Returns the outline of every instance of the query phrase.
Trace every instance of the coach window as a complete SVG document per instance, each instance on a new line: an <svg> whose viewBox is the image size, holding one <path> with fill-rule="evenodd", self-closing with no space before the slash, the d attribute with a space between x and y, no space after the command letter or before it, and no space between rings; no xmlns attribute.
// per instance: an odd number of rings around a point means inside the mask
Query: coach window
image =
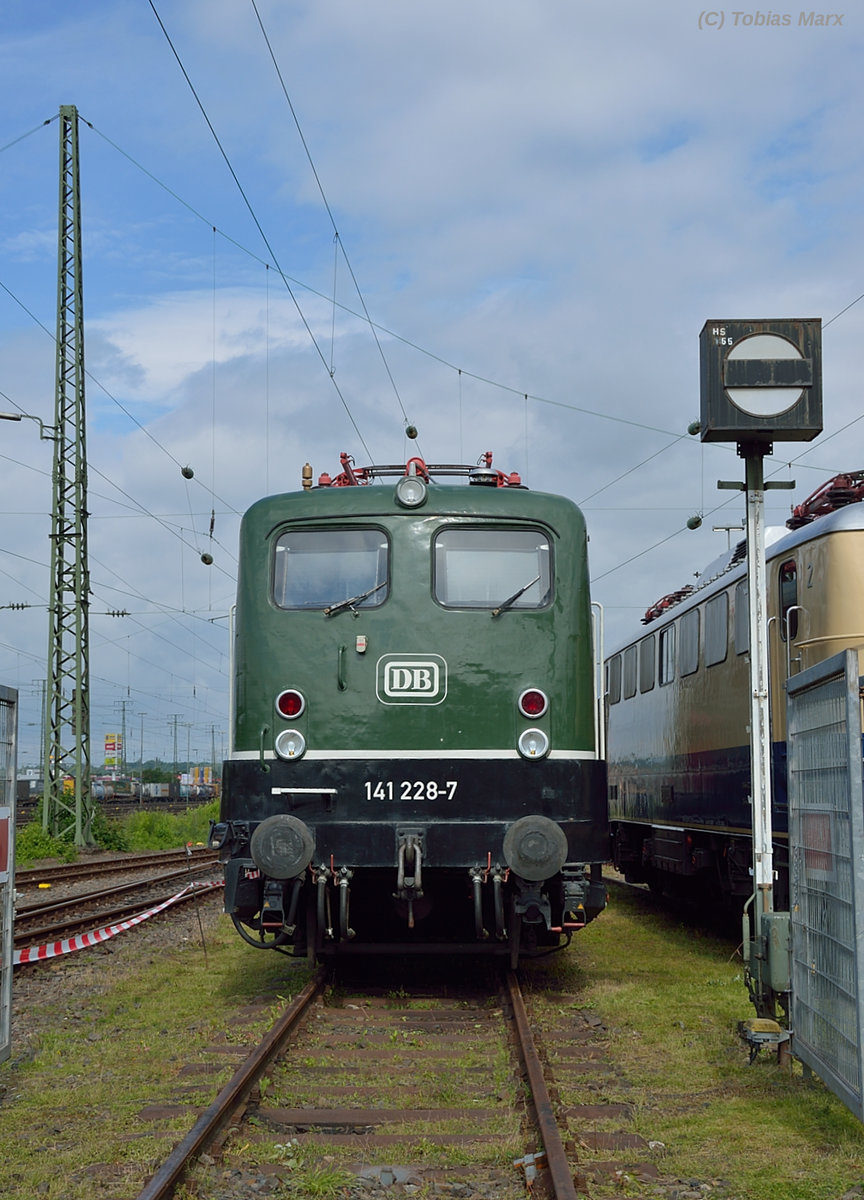
<svg viewBox="0 0 864 1200"><path fill-rule="evenodd" d="M785 641L787 637L787 628L792 641L796 638L798 630L797 568L794 560L789 560L781 565L779 573L780 623L781 638Z"/></svg>
<svg viewBox="0 0 864 1200"><path fill-rule="evenodd" d="M607 689L608 703L615 704L619 702L621 698L621 686L622 664L620 655L616 655L607 662Z"/></svg>
<svg viewBox="0 0 864 1200"><path fill-rule="evenodd" d="M671 625L665 629L661 630L659 637L659 681L661 685L669 684L675 677L675 626Z"/></svg>
<svg viewBox="0 0 864 1200"><path fill-rule="evenodd" d="M728 647L728 594L724 592L705 603L705 660L706 666L718 664L726 659Z"/></svg>
<svg viewBox="0 0 864 1200"><path fill-rule="evenodd" d="M699 662L699 639L700 611L697 607L683 615L680 621L679 666L681 676L693 674L698 668Z"/></svg>
<svg viewBox="0 0 864 1200"><path fill-rule="evenodd" d="M631 698L636 694L637 671L637 646L631 646L626 649L623 654L623 692L624 698Z"/></svg>
<svg viewBox="0 0 864 1200"><path fill-rule="evenodd" d="M645 693L653 689L655 682L655 636L652 634L642 640L639 647L639 688L641 693Z"/></svg>
<svg viewBox="0 0 864 1200"><path fill-rule="evenodd" d="M550 536L539 529L492 529L462 526L443 529L437 535L434 545L434 597L443 607L497 610L535 610L547 607L552 597Z"/></svg>
<svg viewBox="0 0 864 1200"><path fill-rule="evenodd" d="M389 592L388 574L389 546L386 534L381 530L368 528L328 529L321 530L289 530L280 535L275 546L273 585L273 600L278 607L286 609L325 609L337 605L347 606L349 600L354 608L381 606Z"/></svg>
<svg viewBox="0 0 864 1200"><path fill-rule="evenodd" d="M735 594L734 628L735 648L736 654L741 654L749 652L749 591L747 581L742 581L737 584Z"/></svg>

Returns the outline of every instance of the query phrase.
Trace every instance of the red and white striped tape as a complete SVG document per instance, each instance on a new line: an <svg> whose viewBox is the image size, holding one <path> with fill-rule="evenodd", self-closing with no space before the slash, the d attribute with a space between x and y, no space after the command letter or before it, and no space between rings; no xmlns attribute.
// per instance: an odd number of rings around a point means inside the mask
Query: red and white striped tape
<svg viewBox="0 0 864 1200"><path fill-rule="evenodd" d="M157 906L121 922L70 938L36 947L26 948L13 953L13 967L20 964L45 960L97 945L124 931L128 930L186 898L193 891L205 891L224 886L224 881L193 881L180 892Z"/></svg>

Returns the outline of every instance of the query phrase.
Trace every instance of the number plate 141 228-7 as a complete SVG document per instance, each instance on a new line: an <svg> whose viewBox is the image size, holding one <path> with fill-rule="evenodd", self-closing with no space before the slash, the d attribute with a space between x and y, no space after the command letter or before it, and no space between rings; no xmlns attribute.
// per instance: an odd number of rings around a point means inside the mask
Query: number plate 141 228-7
<svg viewBox="0 0 864 1200"><path fill-rule="evenodd" d="M454 800L457 789L457 781L451 780L440 783L434 780L410 780L394 781L365 782L365 800L392 801Z"/></svg>

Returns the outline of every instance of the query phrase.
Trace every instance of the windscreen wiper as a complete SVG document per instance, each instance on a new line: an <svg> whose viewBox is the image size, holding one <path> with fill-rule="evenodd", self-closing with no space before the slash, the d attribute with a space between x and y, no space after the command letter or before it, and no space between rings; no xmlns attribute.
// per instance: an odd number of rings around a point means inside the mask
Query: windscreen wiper
<svg viewBox="0 0 864 1200"><path fill-rule="evenodd" d="M360 603L379 590L386 585L386 579L366 591L348 599L343 600L328 607L323 610L324 616L331 616L345 608L349 608L355 612L354 606Z"/></svg>
<svg viewBox="0 0 864 1200"><path fill-rule="evenodd" d="M541 576L539 575L533 579L517 591L491 612L493 618L510 608L529 588L540 581Z"/></svg>

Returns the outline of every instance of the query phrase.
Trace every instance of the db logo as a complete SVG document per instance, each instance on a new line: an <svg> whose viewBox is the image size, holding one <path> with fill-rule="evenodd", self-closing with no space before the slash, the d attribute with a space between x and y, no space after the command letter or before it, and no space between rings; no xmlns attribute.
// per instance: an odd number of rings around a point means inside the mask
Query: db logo
<svg viewBox="0 0 864 1200"><path fill-rule="evenodd" d="M447 664L441 656L429 654L420 654L409 657L404 655L387 655L378 660L377 668L376 691L379 701L385 704L416 704L437 705L445 699L447 691Z"/></svg>

